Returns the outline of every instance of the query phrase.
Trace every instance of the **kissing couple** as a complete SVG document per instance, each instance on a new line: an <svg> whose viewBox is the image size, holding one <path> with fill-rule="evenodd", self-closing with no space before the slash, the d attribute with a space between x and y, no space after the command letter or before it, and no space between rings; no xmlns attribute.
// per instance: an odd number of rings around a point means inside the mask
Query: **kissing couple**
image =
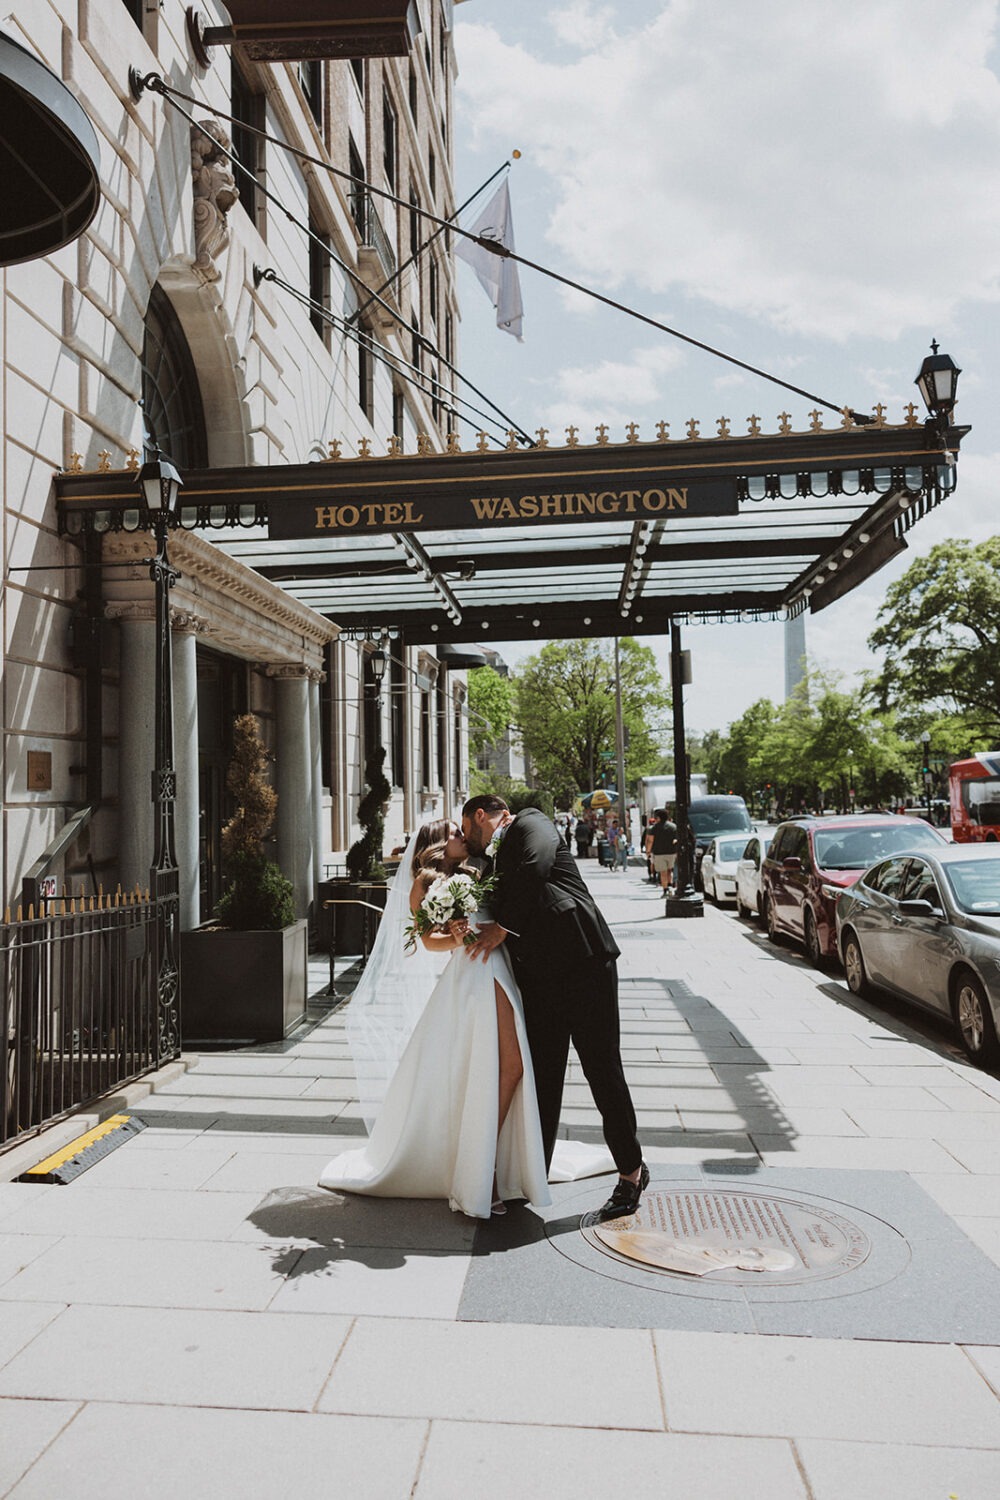
<svg viewBox="0 0 1000 1500"><path fill-rule="evenodd" d="M541 1208L551 1202L548 1183L618 1168L619 1181L595 1217L604 1222L633 1213L650 1178L636 1134L636 1117L620 1055L617 971L618 946L550 819L534 808L513 815L502 798L488 795L472 797L463 807L461 827L446 818L425 823L410 840L390 893L372 956L346 1011L346 1030L358 1076L360 1101L370 1137L364 1147L340 1154L322 1171L320 1187L386 1197L447 1199L452 1209L483 1220L506 1212L506 1200L526 1200ZM424 930L412 955L405 948L427 894L434 881L467 872L469 856L485 858L490 882L489 908ZM569 1044L573 1043L598 1110L609 1155L557 1139Z"/></svg>

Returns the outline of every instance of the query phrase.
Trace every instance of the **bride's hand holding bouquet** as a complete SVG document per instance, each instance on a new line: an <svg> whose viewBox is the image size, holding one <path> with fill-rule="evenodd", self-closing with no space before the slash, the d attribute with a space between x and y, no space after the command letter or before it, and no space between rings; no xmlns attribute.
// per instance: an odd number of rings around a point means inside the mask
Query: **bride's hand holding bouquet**
<svg viewBox="0 0 1000 1500"><path fill-rule="evenodd" d="M432 933L450 933L452 937L469 946L475 941L475 935L469 928L469 918L482 907L495 884L495 877L479 879L465 873L456 873L450 876L440 876L432 882L405 930L405 947L408 952L414 950L418 940Z"/></svg>

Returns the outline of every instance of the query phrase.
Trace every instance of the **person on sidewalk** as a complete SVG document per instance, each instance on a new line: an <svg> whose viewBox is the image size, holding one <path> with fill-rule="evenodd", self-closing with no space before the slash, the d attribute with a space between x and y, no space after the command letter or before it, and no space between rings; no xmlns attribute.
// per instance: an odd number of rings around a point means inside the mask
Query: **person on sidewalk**
<svg viewBox="0 0 1000 1500"><path fill-rule="evenodd" d="M495 923L482 929L468 951L471 960L487 962L499 946L506 942L523 1000L528 1040L535 1077L546 1162L550 1161L555 1146L570 1042L574 1045L602 1121L604 1136L619 1173L619 1182L596 1216L603 1222L634 1213L650 1178L637 1137L636 1115L621 1061L617 961L620 952L607 925L550 821L536 809L526 808L513 817L502 798L486 795L472 798L463 807L462 831L471 854L487 856L498 881L492 901Z"/></svg>
<svg viewBox="0 0 1000 1500"><path fill-rule="evenodd" d="M677 827L669 818L665 809L654 813L654 822L651 840L651 854L654 870L659 878L661 888L665 894L673 882L673 877L677 851Z"/></svg>

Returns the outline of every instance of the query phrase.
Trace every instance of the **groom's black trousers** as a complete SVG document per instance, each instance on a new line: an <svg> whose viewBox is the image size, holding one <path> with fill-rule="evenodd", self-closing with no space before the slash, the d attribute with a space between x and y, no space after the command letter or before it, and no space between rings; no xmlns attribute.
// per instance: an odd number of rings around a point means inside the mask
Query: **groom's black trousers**
<svg viewBox="0 0 1000 1500"><path fill-rule="evenodd" d="M604 1137L620 1173L629 1175L640 1167L641 1156L635 1112L621 1061L617 971L614 959L588 958L562 969L557 980L542 980L516 971L522 995L540 1114L546 1164L550 1165L559 1126L563 1088L570 1042L574 1046L602 1120Z"/></svg>

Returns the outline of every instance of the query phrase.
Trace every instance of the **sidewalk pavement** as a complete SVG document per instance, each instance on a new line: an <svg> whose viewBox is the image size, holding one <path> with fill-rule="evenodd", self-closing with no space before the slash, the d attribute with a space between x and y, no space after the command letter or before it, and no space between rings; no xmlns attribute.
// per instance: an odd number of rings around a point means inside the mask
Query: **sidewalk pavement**
<svg viewBox="0 0 1000 1500"><path fill-rule="evenodd" d="M622 945L622 1035L653 1187L760 1193L814 1205L865 1244L839 1276L777 1288L686 1278L622 1262L595 1248L578 1229L579 1214L603 1201L612 1178L562 1185L544 1216L523 1208L479 1227L440 1204L349 1198L314 1187L324 1161L363 1134L341 1016L335 1013L286 1044L196 1057L135 1109L149 1127L65 1187L28 1185L0 1180L0 1494L22 1500L127 1496L261 1500L279 1493L395 1500L532 1500L626 1491L635 1500L875 1500L997 1500L1000 1477L1000 1081L965 1064L945 1033L899 1007L863 1007L838 977L768 944L753 924L708 906L703 920L664 920L660 899L636 869L618 873L582 866ZM589 1093L574 1063L563 1106L567 1134L599 1138Z"/></svg>

